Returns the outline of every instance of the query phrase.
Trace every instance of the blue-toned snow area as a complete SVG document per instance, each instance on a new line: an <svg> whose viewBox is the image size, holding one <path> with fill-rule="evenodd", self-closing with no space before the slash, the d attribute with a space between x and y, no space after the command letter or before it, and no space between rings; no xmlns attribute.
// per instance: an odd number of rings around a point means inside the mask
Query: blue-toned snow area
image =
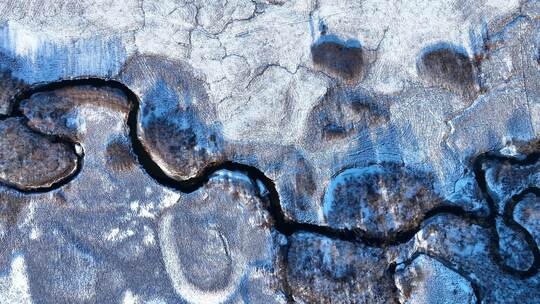
<svg viewBox="0 0 540 304"><path fill-rule="evenodd" d="M36 33L31 33L19 26L12 26L13 23L3 23L0 27L0 53L2 58L0 65L3 69L8 65L14 77L31 84L36 83L54 81L62 79L77 78L88 76L110 78L118 74L129 54L124 43L119 36L95 36L84 38L61 41L52 41L47 38Z"/></svg>

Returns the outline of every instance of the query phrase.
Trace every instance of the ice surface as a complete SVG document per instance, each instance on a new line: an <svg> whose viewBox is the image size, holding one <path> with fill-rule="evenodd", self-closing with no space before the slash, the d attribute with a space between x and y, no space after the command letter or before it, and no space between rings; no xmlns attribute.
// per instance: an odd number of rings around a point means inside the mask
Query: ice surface
<svg viewBox="0 0 540 304"><path fill-rule="evenodd" d="M367 303L428 302L537 303L540 297L537 203L540 120L540 2L510 0L379 1L273 0L128 0L0 0L0 269L0 303L50 303Z"/></svg>

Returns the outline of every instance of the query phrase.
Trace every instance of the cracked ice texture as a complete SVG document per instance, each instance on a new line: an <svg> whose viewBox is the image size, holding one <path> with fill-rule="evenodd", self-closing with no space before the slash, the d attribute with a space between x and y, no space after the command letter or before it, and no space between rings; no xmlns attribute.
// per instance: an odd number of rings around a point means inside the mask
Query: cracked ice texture
<svg viewBox="0 0 540 304"><path fill-rule="evenodd" d="M129 1L121 6L111 1L30 1L22 3L7 0L2 2L4 25L2 49L6 53L19 59L13 66L15 76L29 82L90 75L116 78L127 58L135 54L155 54L188 63L207 82L209 103L217 109L215 121L221 122L224 139L239 142L259 142L295 145L304 150L313 143L300 143L307 127L310 110L322 103L328 90L336 84L336 79L318 71L311 55L312 47L321 37L321 28L324 24L326 36L334 35L344 40L357 40L366 58L361 62L366 75L359 86L378 96L391 95L399 97L391 106L390 131L383 127L370 128L358 137L359 144L339 157L317 153L308 156L326 168L336 162L344 163L387 158L393 155L412 165L435 171L444 192L452 192L455 181L463 174L462 159L454 151L471 153L494 145L502 147L508 138L529 139L538 133L539 128L529 131L531 125L538 126L538 110L533 85L523 88L523 77L538 77L536 58L537 48L535 12L534 4L519 5L518 1L484 1L474 4L468 1L408 1L399 5L388 1L364 1L359 4L345 1L218 1L210 4L203 1ZM512 103L485 108L494 102L479 100L453 122L454 116L470 105L470 101L440 89L424 90L433 83L426 83L418 62L423 51L441 42L460 48L468 58L453 60L459 62L474 61L487 31L494 34L493 56L481 61L485 86L497 88L505 84L497 79L511 75L516 92L511 93ZM315 205L304 220L313 221L320 213L320 206ZM486 128L475 128L482 116L493 117ZM513 15L521 9L525 17L511 23ZM381 151L387 139L399 143L399 148L387 146ZM473 144L466 139L473 132L479 139ZM522 117L532 116L533 121L512 119L518 114ZM366 146L366 138L379 143L374 147ZM323 172L322 180L335 173L331 169ZM354 151L366 151L362 156L354 155ZM38 7L48 7L47 13L40 11ZM439 143L448 141L453 149ZM525 76L512 71L525 70ZM465 63L465 74L471 67ZM330 143L322 145L334 150ZM512 130L506 130L509 124L513 125Z"/></svg>
<svg viewBox="0 0 540 304"><path fill-rule="evenodd" d="M287 219L303 223L324 224L324 194L336 174L347 168L360 168L375 163L396 162L414 170L431 172L436 193L468 211L486 210L486 204L476 193L469 165L474 156L536 139L540 131L539 74L538 63L540 6L537 1L354 1L255 1L61 0L1 0L0 5L0 46L3 75L0 108L5 115L10 106L2 94L12 95L21 88L43 82L91 76L121 80L140 97L142 108L164 101L168 108L140 117L175 116L170 122L175 144L163 147L168 135L155 128L146 145L159 149L152 157L172 178L183 179L198 175L200 169L226 158L256 166L274 180ZM162 261L155 221L164 209L175 210L179 195L157 184L133 162L124 121L127 113L95 105L68 107L59 100L50 103L23 102L23 110L37 129L77 137L85 151L85 163L78 177L63 189L35 196L21 204L20 218L7 220L18 224L0 226L3 242L25 252L24 259L2 252L1 264L11 276L22 278L19 291L28 299L28 286L46 301L83 301L97 297L97 302L154 301L177 302L179 296ZM479 277L474 280L486 302L537 300L538 275L522 280L500 270L489 254L491 230L466 221L447 217L428 221L407 246L433 254ZM367 272L378 279L388 266L379 251L320 236L294 234L289 257L306 257L314 266L343 265L340 254L355 256L351 267L368 268L360 258L376 251L377 257ZM342 283L339 271L320 273L315 266L305 274L323 287L312 291L299 273L291 274L293 298L338 299L327 281L351 291L350 300L374 295L352 293L368 281ZM71 289L85 292L69 294L60 285L53 288L59 298L47 294L48 276L38 275L48 256L62 251L68 264L49 274L62 276ZM231 301L264 299L268 281L263 272L254 271ZM174 79L164 87L155 84L161 75L180 74L187 67L203 85L204 95L181 83L187 78ZM538 222L533 215L538 207L517 203L516 218L532 235ZM313 56L313 50L342 54L357 61L348 71L334 56ZM65 112L67 125L40 118L39 113ZM145 64L129 78L130 65L150 57L169 64ZM178 114L176 106L186 111L185 100L194 100L192 109ZM403 217L419 216L429 208L421 208ZM327 48L313 48L322 41L331 41ZM303 239L312 239L324 245L306 244ZM148 94L153 84L161 94ZM503 240L501 247L512 247L514 243Z"/></svg>

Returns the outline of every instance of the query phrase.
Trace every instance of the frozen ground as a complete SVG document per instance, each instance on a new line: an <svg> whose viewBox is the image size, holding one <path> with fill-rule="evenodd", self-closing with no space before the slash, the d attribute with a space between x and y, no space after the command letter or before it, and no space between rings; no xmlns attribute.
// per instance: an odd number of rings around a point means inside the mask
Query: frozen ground
<svg viewBox="0 0 540 304"><path fill-rule="evenodd" d="M385 1L261 0L0 0L0 303L540 303L540 5L540 1L497 0Z"/></svg>

